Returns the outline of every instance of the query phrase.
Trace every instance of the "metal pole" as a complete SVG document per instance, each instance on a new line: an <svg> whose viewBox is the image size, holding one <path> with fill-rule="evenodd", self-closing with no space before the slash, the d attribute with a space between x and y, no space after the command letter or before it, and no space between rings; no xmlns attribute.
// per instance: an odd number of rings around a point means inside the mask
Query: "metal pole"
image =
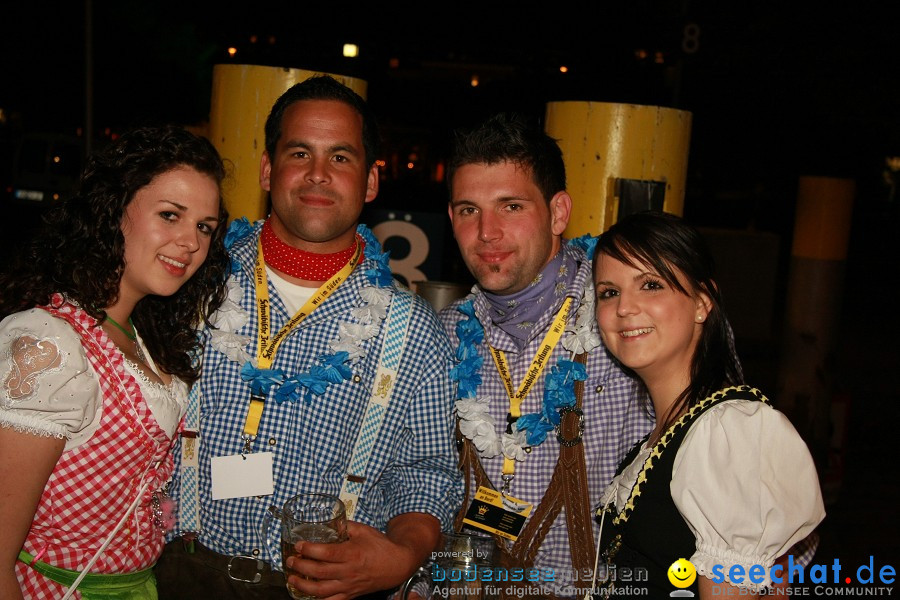
<svg viewBox="0 0 900 600"><path fill-rule="evenodd" d="M848 248L853 201L855 194L855 181L851 179L804 176L799 179L797 204L786 305L785 330L780 366L776 406L786 414L809 446L813 456L821 469L826 464L829 441L830 414L833 389L833 356L837 326L840 314L845 265Z"/></svg>
<svg viewBox="0 0 900 600"><path fill-rule="evenodd" d="M92 11L92 0L85 0L85 26L84 30L85 38L84 46L85 50L84 58L85 62L85 96L84 119L84 140L85 156L89 156L92 151L93 125L93 69L92 46L93 34Z"/></svg>

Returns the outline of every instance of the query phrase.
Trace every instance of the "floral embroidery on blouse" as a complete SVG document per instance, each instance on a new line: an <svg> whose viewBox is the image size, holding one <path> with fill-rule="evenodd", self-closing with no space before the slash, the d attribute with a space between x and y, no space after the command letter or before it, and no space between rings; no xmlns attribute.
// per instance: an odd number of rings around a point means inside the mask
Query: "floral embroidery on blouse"
<svg viewBox="0 0 900 600"><path fill-rule="evenodd" d="M41 376L61 369L65 363L65 356L60 352L56 343L50 338L39 338L32 335L22 335L11 344L7 353L8 374L3 381L5 394L0 400L4 408L10 408L19 401L29 398L38 390Z"/></svg>

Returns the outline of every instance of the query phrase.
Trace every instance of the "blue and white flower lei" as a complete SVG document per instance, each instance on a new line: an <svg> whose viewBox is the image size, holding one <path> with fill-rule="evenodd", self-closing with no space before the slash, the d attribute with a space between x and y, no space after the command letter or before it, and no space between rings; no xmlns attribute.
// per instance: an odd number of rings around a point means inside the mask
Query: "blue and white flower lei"
<svg viewBox="0 0 900 600"><path fill-rule="evenodd" d="M456 408L461 432L472 441L481 457L490 458L501 455L519 461L525 460L526 448L538 446L546 439L547 434L560 424L560 409L575 406L574 382L587 378L585 365L561 358L545 377L542 408L540 412L522 415L512 426L510 433L497 434L495 419L489 414L490 399L476 394L482 382L481 373L484 359L478 352L478 347L484 340L484 330L475 313L474 302L471 298L457 309L468 317L457 322L456 331L459 342L456 355L459 362L451 371L451 379L458 382L458 397ZM563 346L574 354L587 353L601 345L594 318L594 289L590 280L586 285L573 323L567 323L562 342ZM584 250L590 259L598 238L586 234L568 243Z"/></svg>
<svg viewBox="0 0 900 600"><path fill-rule="evenodd" d="M242 363L241 376L250 386L253 393L264 395L275 385L273 397L280 403L287 401L294 402L301 398L308 404L314 395L322 395L331 384L347 380L353 375L349 365L366 355L362 342L377 336L386 317L392 294L388 288L394 280L389 267L389 252L383 252L379 242L368 228L360 224L356 230L365 242L364 257L376 264L364 272L370 284L359 291L364 304L351 310L351 316L359 322L343 322L339 324L339 336L328 345L334 353L320 355L308 371L289 376L281 369L260 369L255 366L253 358L246 349L252 341L252 336L235 334L250 321L249 313L240 305L242 294L240 285L233 273L240 270L240 264L232 258L232 273L227 283L228 296L211 321L215 327L210 334L212 347L226 355L231 360ZM253 226L245 217L232 222L225 238L226 250L253 233Z"/></svg>

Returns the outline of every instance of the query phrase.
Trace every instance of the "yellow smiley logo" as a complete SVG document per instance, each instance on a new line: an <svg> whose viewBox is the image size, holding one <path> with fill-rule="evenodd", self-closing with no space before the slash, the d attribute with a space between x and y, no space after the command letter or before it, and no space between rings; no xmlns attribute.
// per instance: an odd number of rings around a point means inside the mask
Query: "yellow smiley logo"
<svg viewBox="0 0 900 600"><path fill-rule="evenodd" d="M670 583L677 588L686 588L692 585L696 579L696 570L693 564L684 558L680 558L670 566L667 573Z"/></svg>

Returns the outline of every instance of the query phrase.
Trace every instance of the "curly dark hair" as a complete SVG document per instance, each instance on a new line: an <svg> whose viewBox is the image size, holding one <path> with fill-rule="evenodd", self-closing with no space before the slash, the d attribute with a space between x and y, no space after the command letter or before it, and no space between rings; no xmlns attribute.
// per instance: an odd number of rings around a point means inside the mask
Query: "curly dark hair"
<svg viewBox="0 0 900 600"><path fill-rule="evenodd" d="M458 130L454 132L446 180L452 194L453 175L460 167L471 164L484 164L491 165L508 162L529 170L536 185L548 202L557 193L566 189L566 173L562 152L556 141L522 114L514 113L497 113L472 128Z"/></svg>
<svg viewBox="0 0 900 600"><path fill-rule="evenodd" d="M281 95L275 102L265 123L265 148L270 157L274 156L277 144L281 136L283 116L287 108L297 102L307 100L333 100L343 102L358 112L362 118L362 139L366 157L366 168L371 168L377 160L381 141L376 117L364 99L351 89L329 75L317 75L295 84Z"/></svg>
<svg viewBox="0 0 900 600"><path fill-rule="evenodd" d="M217 151L208 140L177 126L167 125L133 129L91 156L82 175L79 192L46 212L40 232L22 248L8 269L0 275L0 317L36 306L50 304L53 293L62 293L102 323L106 318L105 308L116 302L125 265L125 242L121 226L126 207L139 191L159 175L180 167L189 167L212 178L220 189L226 171ZM199 367L193 359L199 348L196 327L206 322L225 299L225 281L231 265L224 246L228 215L220 196L218 217L219 225L214 231L206 260L192 277L174 294L168 297L149 295L140 300L131 315L154 361L166 372L192 383L199 376Z"/></svg>
<svg viewBox="0 0 900 600"><path fill-rule="evenodd" d="M707 244L699 232L677 215L656 211L644 211L624 217L600 236L595 250L594 265L596 271L599 255L605 255L639 269L650 268L675 290L689 296L698 290L708 296L712 305L704 324L691 364L691 382L673 405L663 422L667 428L682 412L724 387L743 384L743 373L734 348L733 336L724 311L721 294L715 282L715 262ZM676 270L683 276L690 289L686 289L678 280Z"/></svg>

